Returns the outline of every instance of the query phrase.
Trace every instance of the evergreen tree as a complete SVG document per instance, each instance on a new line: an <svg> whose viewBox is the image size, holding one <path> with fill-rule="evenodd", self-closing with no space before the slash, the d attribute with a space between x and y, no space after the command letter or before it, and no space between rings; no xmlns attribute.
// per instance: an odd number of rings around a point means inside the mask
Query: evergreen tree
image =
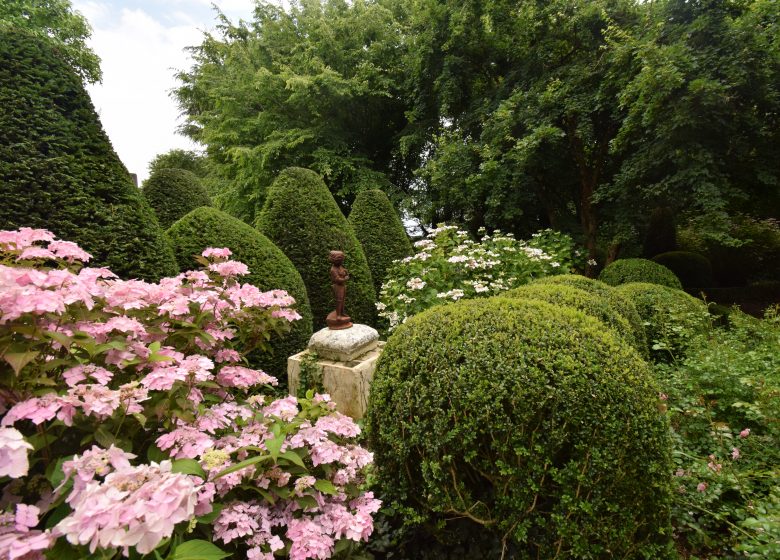
<svg viewBox="0 0 780 560"><path fill-rule="evenodd" d="M257 222L257 227L286 254L300 273L306 286L314 318L314 329L323 327L328 313L334 309L334 305L329 271L331 266L328 258L330 250L340 250L346 254L345 266L349 272L345 310L354 322L372 324L375 319L375 294L371 273L362 248L348 222L341 212L321 177L309 169L289 168L281 172L270 188Z"/></svg>
<svg viewBox="0 0 780 560"><path fill-rule="evenodd" d="M126 169L112 148L80 79L62 57L57 42L16 29L0 29L0 178L0 221L5 229L27 226L48 229L63 239L76 242L93 255L92 265L109 267L120 276L153 280L176 273L177 269L171 250L152 210L132 182Z"/></svg>

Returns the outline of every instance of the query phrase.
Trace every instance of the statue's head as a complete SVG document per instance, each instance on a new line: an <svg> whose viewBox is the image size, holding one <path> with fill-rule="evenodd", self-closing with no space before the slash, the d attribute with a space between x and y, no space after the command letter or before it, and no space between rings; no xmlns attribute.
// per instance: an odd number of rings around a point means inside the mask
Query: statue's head
<svg viewBox="0 0 780 560"><path fill-rule="evenodd" d="M337 266L342 265L345 259L345 255L342 251L334 250L329 252L329 260L332 264Z"/></svg>

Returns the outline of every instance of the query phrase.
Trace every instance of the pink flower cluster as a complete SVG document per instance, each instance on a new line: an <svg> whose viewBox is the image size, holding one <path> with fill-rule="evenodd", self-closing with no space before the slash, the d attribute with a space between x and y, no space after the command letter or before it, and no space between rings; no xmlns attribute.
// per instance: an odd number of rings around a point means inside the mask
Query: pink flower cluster
<svg viewBox="0 0 780 560"><path fill-rule="evenodd" d="M282 324L299 319L292 297L280 289L264 292L248 284L240 284L235 277L248 272L244 264L229 260L230 249L208 248L202 254L209 263L206 270L187 272L154 284L136 280L119 280L108 270L70 266L90 259L77 245L56 240L50 232L28 229L0 233L0 259L13 266L0 265L0 340L25 340L36 360L21 364L18 379L53 379L34 393L25 388L16 393L0 424L0 476L23 477L29 469L27 454L33 448L16 428L35 426L44 434L81 430L67 440L78 442L88 425L120 435L129 422L172 459L133 466L135 455L118 447L79 449L61 464L65 480L53 492L51 501L0 516L0 558L34 558L59 536L94 553L98 549L134 549L142 555L152 551L175 532L186 537L182 526L211 511L219 501L227 504L213 525L215 537L253 560L269 560L289 542L291 559L329 558L338 539L366 540L373 529L372 515L381 505L371 494L357 491L372 454L351 442L361 431L351 419L335 412L327 394L299 401L294 396L268 401L261 394L245 394L261 385L276 385L275 377L243 365L241 355L229 345L243 329ZM72 511L49 533L33 529L62 492ZM199 462L206 478L174 472L178 460ZM253 486L275 498L257 502L257 493L245 490ZM229 473L222 472L245 460L257 458L252 464ZM42 269L60 261L60 269Z"/></svg>
<svg viewBox="0 0 780 560"><path fill-rule="evenodd" d="M135 547L140 554L151 552L164 539L170 537L177 523L191 519L194 515L197 498L198 485L191 476L171 472L171 461L137 466L121 465L104 477L103 481L89 480L74 488L66 500L74 511L56 525L56 530L65 536L71 544L88 545L91 553L98 548L114 548Z"/></svg>
<svg viewBox="0 0 780 560"><path fill-rule="evenodd" d="M29 467L27 452L34 448L31 444L25 441L22 435L18 430L11 428L0 428L0 477L5 476L12 478L18 478L26 475Z"/></svg>
<svg viewBox="0 0 780 560"><path fill-rule="evenodd" d="M43 551L50 548L55 538L49 530L43 531L33 529L38 525L40 511L38 507L19 503L15 507L15 514L8 513L0 515L0 558L11 560L44 560Z"/></svg>

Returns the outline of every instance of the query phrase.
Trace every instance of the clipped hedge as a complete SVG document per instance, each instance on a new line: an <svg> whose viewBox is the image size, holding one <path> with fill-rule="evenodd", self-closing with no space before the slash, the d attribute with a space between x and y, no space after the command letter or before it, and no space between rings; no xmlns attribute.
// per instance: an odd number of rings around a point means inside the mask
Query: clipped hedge
<svg viewBox="0 0 780 560"><path fill-rule="evenodd" d="M532 285L543 284L563 285L579 289L598 296L624 318L628 321L632 331L633 339L646 348L647 344L647 338L643 321L631 300L618 293L614 288L602 282L575 274L567 274L541 278L533 282Z"/></svg>
<svg viewBox="0 0 780 560"><path fill-rule="evenodd" d="M374 324L376 315L375 304L376 296L370 270L361 246L321 177L312 171L300 168L288 168L281 172L268 191L264 205L257 222L257 227L283 251L299 271L306 286L313 315L315 330L324 327L327 314L334 309L328 255L331 250L342 250L346 256L345 265L350 275L347 287L345 311L355 323Z"/></svg>
<svg viewBox="0 0 780 560"><path fill-rule="evenodd" d="M705 303L680 290L656 284L632 282L615 287L616 291L631 300L645 323L651 356L659 361L683 356L693 338L711 329L711 317Z"/></svg>
<svg viewBox="0 0 780 560"><path fill-rule="evenodd" d="M598 294L562 284L544 283L535 283L522 286L504 293L502 296L514 299L528 299L542 301L558 306L564 306L576 309L591 317L598 319L603 323L621 336L642 355L647 355L647 345L644 336L637 340L634 330L628 320L623 316L611 305L608 299Z"/></svg>
<svg viewBox="0 0 780 560"><path fill-rule="evenodd" d="M647 259L630 258L615 261L603 269L598 278L602 282L614 286L631 282L643 282L656 284L682 290L682 284L675 274L666 267Z"/></svg>
<svg viewBox="0 0 780 560"><path fill-rule="evenodd" d="M62 239L76 242L94 256L91 266L106 266L122 277L134 277L153 280L177 273L175 261L154 213L131 180L128 172L112 148L81 80L68 65L54 44L42 37L33 37L21 31L5 28L0 30L0 181L0 223L5 230L23 227L46 228Z"/></svg>
<svg viewBox="0 0 780 560"><path fill-rule="evenodd" d="M395 209L386 194L380 189L363 190L358 194L354 202L348 219L365 253L373 279L376 292L379 293L386 276L387 271L393 260L402 259L413 254L413 248L402 222Z"/></svg>
<svg viewBox="0 0 780 560"><path fill-rule="evenodd" d="M251 356L251 361L279 379L283 385L286 381L286 362L288 357L306 348L309 339L312 333L312 315L305 286L300 276L291 262L269 239L247 224L219 210L209 207L201 207L194 210L173 224L167 233L173 247L176 258L182 270L198 269L194 257L208 247L228 247L233 253L232 258L247 264L251 273L239 278L243 282L247 282L263 290L284 289L297 300L296 309L303 318L293 323L292 332L273 344L273 355L261 354Z"/></svg>
<svg viewBox="0 0 780 560"><path fill-rule="evenodd" d="M656 255L652 260L657 263L664 266L673 272L678 278L686 291L694 291L709 288L713 285L712 265L706 257L698 253L683 251L672 251Z"/></svg>
<svg viewBox="0 0 780 560"><path fill-rule="evenodd" d="M167 229L176 221L191 211L202 206L212 206L211 200L207 192L196 175L190 171L182 169L164 168L155 170L143 184L142 193L153 209L162 227Z"/></svg>
<svg viewBox="0 0 780 560"><path fill-rule="evenodd" d="M493 533L517 544L518 558L672 558L670 516L670 446L668 424L658 408L658 391L647 365L630 346L595 319L575 310L537 301L494 298L435 307L411 318L389 338L374 374L367 421L370 445L375 454L378 489L389 505L413 522L473 519L465 533Z"/></svg>

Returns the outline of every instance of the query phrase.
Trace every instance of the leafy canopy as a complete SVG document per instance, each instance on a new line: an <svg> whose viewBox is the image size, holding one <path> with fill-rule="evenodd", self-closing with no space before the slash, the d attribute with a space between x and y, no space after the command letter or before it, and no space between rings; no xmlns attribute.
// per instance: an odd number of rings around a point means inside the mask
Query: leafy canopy
<svg viewBox="0 0 780 560"><path fill-rule="evenodd" d="M85 83L95 83L101 80L100 58L85 44L91 36L92 29L83 15L73 9L70 0L4 0L0 4L0 27L12 27L22 29L34 34L48 37L54 40L59 47L62 56Z"/></svg>
<svg viewBox="0 0 780 560"><path fill-rule="evenodd" d="M281 170L292 165L307 167L322 175L339 202L350 201L356 191L407 177L411 172L397 156L395 140L405 121L399 86L403 72L397 54L401 39L390 12L378 2L329 0L322 2L293 2L289 11L269 4L257 4L253 21L232 24L222 16L218 35L206 35L201 45L192 49L195 61L192 71L179 74L182 85L175 93L188 119L183 132L208 147L208 156L216 165L215 171L225 182L216 198L219 207L251 223L262 206L267 188Z"/></svg>

